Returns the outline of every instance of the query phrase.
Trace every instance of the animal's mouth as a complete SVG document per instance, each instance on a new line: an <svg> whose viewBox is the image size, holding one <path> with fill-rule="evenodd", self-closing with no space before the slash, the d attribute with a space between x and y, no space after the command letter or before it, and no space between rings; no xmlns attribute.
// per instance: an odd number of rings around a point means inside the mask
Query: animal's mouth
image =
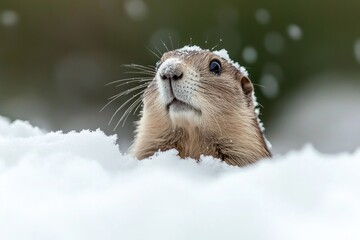
<svg viewBox="0 0 360 240"><path fill-rule="evenodd" d="M201 111L198 109L189 104L186 103L176 98L174 98L171 102L167 104L167 110L170 111L170 108L175 111L177 112L186 111L193 111L200 115L201 115Z"/></svg>

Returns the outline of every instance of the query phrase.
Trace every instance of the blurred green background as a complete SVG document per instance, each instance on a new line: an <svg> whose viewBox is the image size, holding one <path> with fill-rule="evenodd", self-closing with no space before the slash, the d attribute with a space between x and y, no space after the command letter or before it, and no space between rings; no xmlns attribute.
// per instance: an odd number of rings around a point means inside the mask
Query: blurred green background
<svg viewBox="0 0 360 240"><path fill-rule="evenodd" d="M103 87L109 82L129 76L121 65L131 63L154 65L158 59L146 49L165 51L161 41L171 46L169 34L176 48L191 43L207 48L218 45L216 49L227 49L231 58L247 68L256 87L256 94L261 105L261 118L265 124L266 134L273 145L273 153L280 153L299 148L308 142L313 143L320 151L335 152L354 149L360 145L360 1L309 0L235 1L209 1L81 0L65 0L61 1L41 0L22 1L16 0L0 0L0 115L13 119L24 119L47 130L75 130L100 128L109 134L118 134L120 148L125 152L133 137L133 121L139 117L131 115L124 127L120 127L113 131L116 121L108 127L108 122L116 109L125 99L121 99L112 104L103 112L99 112L109 97L123 90L113 86Z"/></svg>

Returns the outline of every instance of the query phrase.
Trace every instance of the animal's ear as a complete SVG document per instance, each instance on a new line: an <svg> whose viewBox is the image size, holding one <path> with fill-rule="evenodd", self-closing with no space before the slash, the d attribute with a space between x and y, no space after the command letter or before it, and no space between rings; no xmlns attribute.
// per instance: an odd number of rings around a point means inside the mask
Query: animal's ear
<svg viewBox="0 0 360 240"><path fill-rule="evenodd" d="M238 72L236 74L237 83L238 82L243 93L246 99L252 99L253 85L250 79L242 73Z"/></svg>
<svg viewBox="0 0 360 240"><path fill-rule="evenodd" d="M246 97L247 98L251 99L252 98L253 86L253 85L249 78L245 76L241 76L240 82L241 86L243 92Z"/></svg>
<svg viewBox="0 0 360 240"><path fill-rule="evenodd" d="M252 99L253 85L251 81L248 77L243 74L238 72L237 75L237 79L243 94L244 94L244 98L249 107L251 104L252 106Z"/></svg>

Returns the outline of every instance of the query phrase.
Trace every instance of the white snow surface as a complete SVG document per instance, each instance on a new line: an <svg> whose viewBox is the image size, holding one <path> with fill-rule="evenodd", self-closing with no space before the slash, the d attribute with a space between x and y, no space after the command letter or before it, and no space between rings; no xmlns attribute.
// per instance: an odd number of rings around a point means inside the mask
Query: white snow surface
<svg viewBox="0 0 360 240"><path fill-rule="evenodd" d="M17 239L88 239L267 239L360 239L360 149L352 153L345 153L334 155L323 155L309 145L300 151L295 151L242 168L229 166L211 157L202 157L199 163L192 159L181 159L174 150L158 153L148 159L140 161L119 152L115 136L106 136L101 130L63 133L64 132L44 132L26 122L20 121L11 122L4 118L0 118L0 239L8 240Z"/></svg>

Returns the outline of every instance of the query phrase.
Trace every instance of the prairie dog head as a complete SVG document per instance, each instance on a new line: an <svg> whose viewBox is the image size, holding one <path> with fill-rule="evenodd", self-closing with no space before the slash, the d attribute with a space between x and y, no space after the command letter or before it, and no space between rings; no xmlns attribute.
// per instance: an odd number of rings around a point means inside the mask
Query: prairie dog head
<svg viewBox="0 0 360 240"><path fill-rule="evenodd" d="M185 48L165 53L158 63L156 73L153 84L156 88L156 91L152 93L158 95L157 103L159 110L169 116L169 119L174 126L181 126L190 124L195 126L218 127L211 125L216 124L216 117L220 117L226 118L230 116L234 116L234 112L243 111L250 108L250 111L253 112L252 96L253 86L250 80L248 79L246 70L237 66L230 60L223 57L224 53L198 49L194 47ZM145 93L145 103L147 96Z"/></svg>

